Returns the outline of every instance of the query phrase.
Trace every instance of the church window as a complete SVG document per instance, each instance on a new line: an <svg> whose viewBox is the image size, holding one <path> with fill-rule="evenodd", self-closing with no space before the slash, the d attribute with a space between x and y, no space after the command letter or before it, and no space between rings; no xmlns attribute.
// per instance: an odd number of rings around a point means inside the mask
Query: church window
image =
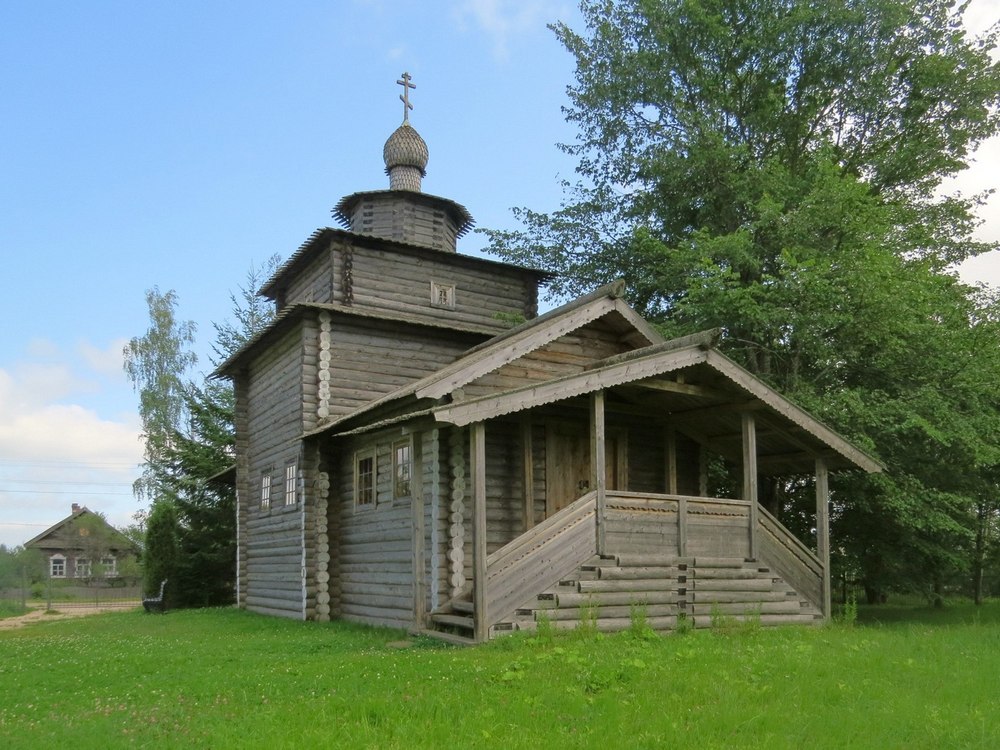
<svg viewBox="0 0 1000 750"><path fill-rule="evenodd" d="M409 440L394 444L393 449L393 497L398 499L411 496L412 457L412 449Z"/></svg>
<svg viewBox="0 0 1000 750"><path fill-rule="evenodd" d="M285 466L285 505L287 506L296 504L297 500L297 464L293 462Z"/></svg>
<svg viewBox="0 0 1000 750"><path fill-rule="evenodd" d="M447 284L434 281L431 281L431 305L438 308L455 309L455 288L454 284Z"/></svg>
<svg viewBox="0 0 1000 750"><path fill-rule="evenodd" d="M376 458L373 450L356 453L354 483L356 508L374 507L376 499Z"/></svg>
<svg viewBox="0 0 1000 750"><path fill-rule="evenodd" d="M261 485L260 506L261 510L266 510L270 508L271 480L271 476L269 472L261 475Z"/></svg>

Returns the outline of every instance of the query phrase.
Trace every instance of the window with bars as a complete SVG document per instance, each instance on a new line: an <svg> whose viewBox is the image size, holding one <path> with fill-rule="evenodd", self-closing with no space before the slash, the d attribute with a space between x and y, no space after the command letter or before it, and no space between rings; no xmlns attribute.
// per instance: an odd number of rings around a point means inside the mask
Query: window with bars
<svg viewBox="0 0 1000 750"><path fill-rule="evenodd" d="M374 451L367 451L356 454L355 469L355 500L357 508L374 507L376 499L376 460Z"/></svg>
<svg viewBox="0 0 1000 750"><path fill-rule="evenodd" d="M261 483L260 506L261 510L265 510L270 508L271 482L271 476L268 472L261 475Z"/></svg>
<svg viewBox="0 0 1000 750"><path fill-rule="evenodd" d="M297 501L297 463L290 463L285 468L285 506L295 505Z"/></svg>

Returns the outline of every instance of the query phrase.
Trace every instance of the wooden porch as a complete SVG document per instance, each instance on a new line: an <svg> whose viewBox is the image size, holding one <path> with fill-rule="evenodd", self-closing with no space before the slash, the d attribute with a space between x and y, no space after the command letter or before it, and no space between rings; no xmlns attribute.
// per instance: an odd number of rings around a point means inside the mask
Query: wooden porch
<svg viewBox="0 0 1000 750"><path fill-rule="evenodd" d="M693 626L705 625L715 608L734 617L757 616L764 623L808 622L828 616L823 590L823 566L818 557L761 507L755 522L759 558L747 557L751 544L751 513L748 501L613 491L605 496L605 551L598 551L598 492L594 490L487 557L483 576L474 575L473 585L430 617L440 631L455 633L457 642L482 642L500 631L533 628L536 617L554 616L557 627L576 624L588 608L597 625L607 630L628 627L630 607L643 606L654 629L673 629L679 617L689 617Z"/></svg>

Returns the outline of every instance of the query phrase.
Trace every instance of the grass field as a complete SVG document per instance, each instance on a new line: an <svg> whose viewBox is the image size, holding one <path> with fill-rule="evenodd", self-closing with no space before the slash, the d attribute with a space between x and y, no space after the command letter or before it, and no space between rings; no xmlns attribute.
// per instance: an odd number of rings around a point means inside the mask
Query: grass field
<svg viewBox="0 0 1000 750"><path fill-rule="evenodd" d="M430 747L577 748L747 747L752 748L1000 748L1000 601L976 609L956 604L941 610L887 607L863 612L856 627L763 629L732 627L661 637L639 631L608 636L586 633L507 638L475 649L452 648L421 640L399 649L402 632L329 624L290 622L229 610L177 611L161 617L128 611L66 621L49 621L0 633L0 748L35 748L52 745L79 748L148 747L221 748L267 747L423 748Z"/></svg>

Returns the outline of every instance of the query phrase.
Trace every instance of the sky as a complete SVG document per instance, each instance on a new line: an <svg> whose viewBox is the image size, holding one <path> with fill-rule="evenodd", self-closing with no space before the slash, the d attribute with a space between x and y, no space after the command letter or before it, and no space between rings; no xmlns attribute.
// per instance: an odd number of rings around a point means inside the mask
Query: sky
<svg viewBox="0 0 1000 750"><path fill-rule="evenodd" d="M130 0L41 0L0 4L0 247L2 274L0 349L0 545L21 545L70 513L72 502L87 506L122 527L144 506L130 491L142 460L137 397L122 371L122 347L148 328L147 289L174 290L179 298L178 317L198 327L199 372L211 372L212 323L226 320L248 270L276 253L284 260L317 228L334 224L330 210L345 194L387 188L381 147L403 116L396 80L407 70L415 83L411 121L430 147L424 190L465 204L480 227L516 228L512 206L554 211L562 198L559 180L573 177L574 162L555 146L575 138L562 113L574 65L546 25L558 19L580 29L579 14L571 0L239 0L175 0L170 3L137 3ZM995 187L1000 139L982 145L973 166L948 188L974 194ZM1000 257L995 252L958 269L966 281L1000 285ZM1000 0L973 0L966 20L974 31L1000 19ZM993 197L981 211L980 238L1000 242L1000 197ZM475 233L461 240L460 251L477 254L487 241Z"/></svg>

